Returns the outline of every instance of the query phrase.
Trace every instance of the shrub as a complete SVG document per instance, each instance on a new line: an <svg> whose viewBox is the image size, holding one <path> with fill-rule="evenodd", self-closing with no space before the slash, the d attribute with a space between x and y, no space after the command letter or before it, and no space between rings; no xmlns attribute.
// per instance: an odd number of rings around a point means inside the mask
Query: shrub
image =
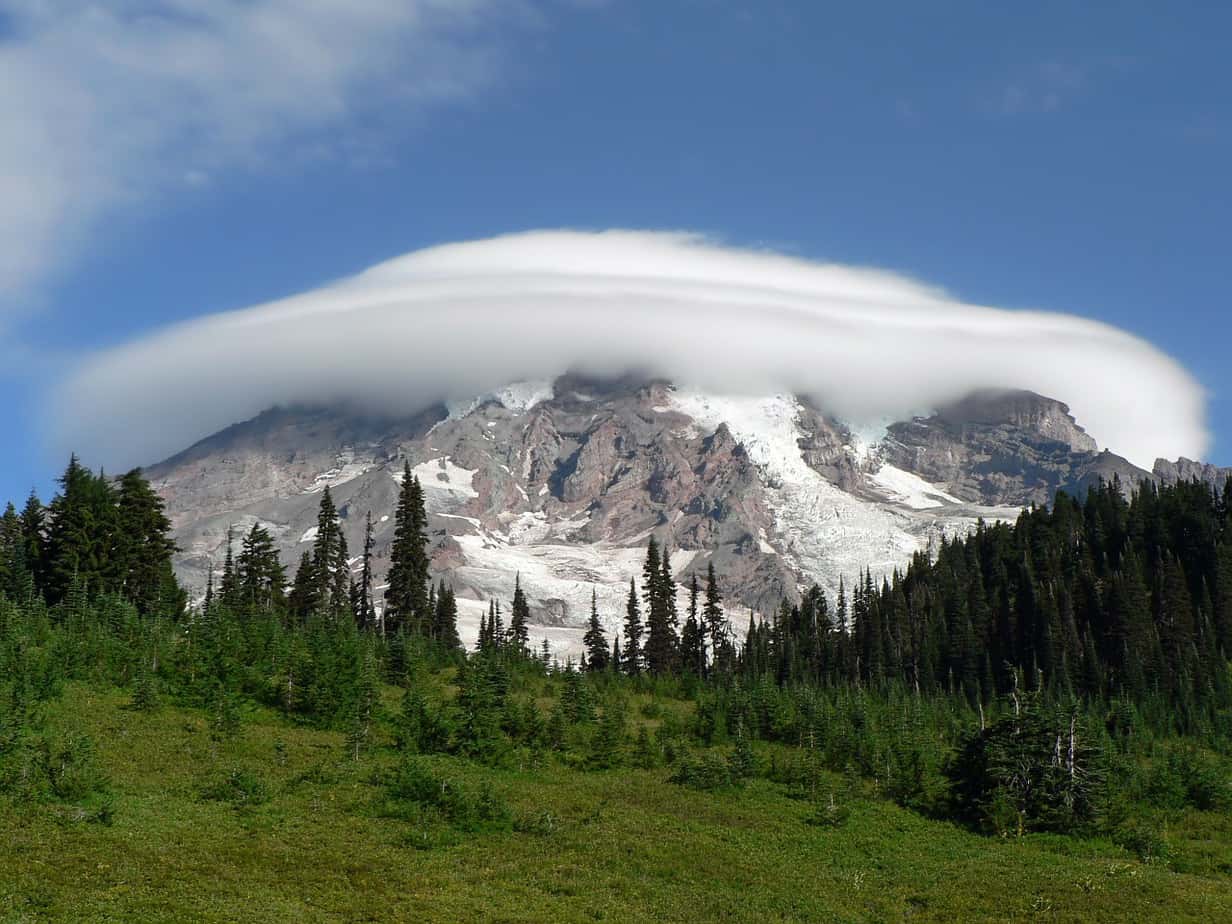
<svg viewBox="0 0 1232 924"><path fill-rule="evenodd" d="M837 828L845 824L850 815L850 809L845 805L838 802L834 793L830 792L827 799L816 801L812 813L805 818L806 823L818 827Z"/></svg>
<svg viewBox="0 0 1232 924"><path fill-rule="evenodd" d="M470 832L485 830L506 830L512 826L512 813L507 804L486 781L476 793L440 774L422 760L407 756L402 760L387 780L386 793L392 805L387 813L404 817L409 815L420 820L439 820L459 830Z"/></svg>
<svg viewBox="0 0 1232 924"><path fill-rule="evenodd" d="M688 753L681 754L675 770L669 778L669 782L699 790L708 791L731 785L732 781L730 769L727 761L716 752L708 751L700 758Z"/></svg>
<svg viewBox="0 0 1232 924"><path fill-rule="evenodd" d="M1225 811L1232 805L1232 793L1225 775L1215 761L1192 749L1170 750L1164 759L1155 766L1148 775L1145 790L1146 797L1156 806L1177 809L1191 807L1205 811Z"/></svg>
<svg viewBox="0 0 1232 924"><path fill-rule="evenodd" d="M249 807L265 803L270 797L269 788L263 779L253 771L237 766L232 768L224 774L208 781L200 787L199 793L202 800L209 801L227 802L237 808Z"/></svg>

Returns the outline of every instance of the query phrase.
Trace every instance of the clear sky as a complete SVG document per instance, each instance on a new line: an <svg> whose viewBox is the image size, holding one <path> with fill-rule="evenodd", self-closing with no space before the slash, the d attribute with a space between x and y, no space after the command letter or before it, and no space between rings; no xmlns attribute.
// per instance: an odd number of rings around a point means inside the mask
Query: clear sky
<svg viewBox="0 0 1232 924"><path fill-rule="evenodd" d="M0 498L49 491L63 460L49 456L42 433L43 395L85 355L172 322L295 293L422 246L533 228L692 229L738 244L903 272L974 303L1069 312L1113 323L1150 341L1180 361L1209 390L1210 461L1232 465L1231 305L1232 7L1212 3L870 4L700 0L555 0L432 2L357 0L325 13L311 0L220 0L195 13L181 0L119 0L107 5L0 0L0 421L6 438L0 460Z"/></svg>

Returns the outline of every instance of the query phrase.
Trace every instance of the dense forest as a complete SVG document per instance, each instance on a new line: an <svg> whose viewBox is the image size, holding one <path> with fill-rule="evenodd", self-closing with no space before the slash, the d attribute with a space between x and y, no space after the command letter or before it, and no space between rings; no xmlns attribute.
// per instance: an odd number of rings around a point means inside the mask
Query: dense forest
<svg viewBox="0 0 1232 924"><path fill-rule="evenodd" d="M923 818L952 820L970 831L1018 839L1037 831L1106 841L1147 862L1167 861L1169 812L1229 813L1232 805L1227 769L1232 740L1228 654L1232 639L1232 480L1220 493L1198 483L1099 486L1080 500L1061 494L1050 507L1026 510L1015 524L984 524L877 582L870 573L849 576L833 602L815 587L735 631L724 614L723 576L710 567L677 583L667 549L651 537L641 578L632 580L618 634L593 604L578 663L533 644L530 606L517 578L511 601L491 601L473 652L459 643L455 591L430 575L424 492L407 467L401 484L387 588L379 600L372 570L371 513L362 550L352 559L328 488L322 494L314 542L290 577L269 533L258 525L231 541L202 601L192 606L172 575L170 527L160 499L137 470L113 479L70 460L51 504L9 505L0 523L0 796L26 811L69 806L82 823L115 821L114 786L87 736L59 736L46 716L72 690L120 690L136 714L184 708L205 718L211 755L225 753L256 715L341 735L340 761L370 763L378 813L409 823L423 848L493 831L523 832L550 822L513 812L488 785L467 789L431 761L437 757L489 769L555 766L571 772L637 771L657 774L664 785L704 792L739 792L759 781L807 802L809 825L838 828L847 822L853 792L871 793ZM236 766L199 785L200 798L240 805L270 798L259 768Z"/></svg>

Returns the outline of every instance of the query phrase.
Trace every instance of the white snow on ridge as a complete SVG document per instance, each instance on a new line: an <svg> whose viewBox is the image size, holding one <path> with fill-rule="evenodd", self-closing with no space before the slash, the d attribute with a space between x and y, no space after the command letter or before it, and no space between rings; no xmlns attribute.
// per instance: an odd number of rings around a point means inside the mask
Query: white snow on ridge
<svg viewBox="0 0 1232 924"><path fill-rule="evenodd" d="M530 380L512 383L494 392L492 396L507 409L516 413L524 412L544 401L551 400L554 396L554 383L550 380Z"/></svg>
<svg viewBox="0 0 1232 924"><path fill-rule="evenodd" d="M451 461L449 455L444 457L419 464L412 469L412 474L418 478L425 492L446 492L461 498L471 498L479 496L471 484L477 470L469 470L456 465ZM399 474L395 476L400 480Z"/></svg>
<svg viewBox="0 0 1232 924"><path fill-rule="evenodd" d="M317 475L311 484L300 493L307 494L322 493L326 486L333 488L348 482L370 470L374 464L371 460L365 461L356 461L354 450L350 447L345 447L337 456L335 467Z"/></svg>
<svg viewBox="0 0 1232 924"><path fill-rule="evenodd" d="M960 502L914 475L891 467L876 484L893 497L894 504L862 500L829 483L805 462L798 444L803 435L798 424L801 408L795 396L783 394L767 397L720 396L679 387L672 392L672 407L711 433L723 422L744 446L752 462L760 469L766 488L766 499L775 516L775 533L767 544L776 549L808 583L815 581L833 596L842 577L850 581L867 568L877 578L905 565L915 552L928 548L943 535L962 535L974 527L978 516L1011 520L1019 511L965 507L953 516L939 516L922 511ZM922 510L916 515L894 505Z"/></svg>
<svg viewBox="0 0 1232 924"><path fill-rule="evenodd" d="M882 464L877 471L866 476L869 482L884 491L890 500L908 507L919 510L942 507L948 504L960 505L964 502L914 474L888 464Z"/></svg>

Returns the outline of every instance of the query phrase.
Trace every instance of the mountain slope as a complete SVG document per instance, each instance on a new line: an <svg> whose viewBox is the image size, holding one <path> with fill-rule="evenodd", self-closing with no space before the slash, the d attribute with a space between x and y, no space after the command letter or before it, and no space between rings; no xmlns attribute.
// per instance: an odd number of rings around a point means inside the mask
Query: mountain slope
<svg viewBox="0 0 1232 924"><path fill-rule="evenodd" d="M877 576L905 564L915 552L973 527L979 518L1015 518L1022 504L1045 502L1058 487L1074 488L1099 475L1146 476L1118 457L1100 452L1059 402L1026 393L981 394L930 417L890 425L882 440L870 441L797 396L727 397L641 380L597 381L569 375L550 383L520 383L466 403L398 419L374 419L347 408L278 408L209 438L147 472L166 500L182 550L176 568L189 587L201 591L209 569L221 563L229 527L237 539L256 521L268 528L290 566L312 540L320 491L330 485L351 549L359 549L366 512L374 513L378 580L387 569L394 507L404 463L424 484L430 518L433 571L455 585L464 639L471 637L490 596L508 601L515 575L520 573L538 628L559 649L574 650L595 588L608 627L618 627L630 577L639 577L646 540L653 533L671 549L673 570L681 583L713 561L736 612L768 609L816 580L833 595L842 577L849 582L866 566Z"/></svg>

